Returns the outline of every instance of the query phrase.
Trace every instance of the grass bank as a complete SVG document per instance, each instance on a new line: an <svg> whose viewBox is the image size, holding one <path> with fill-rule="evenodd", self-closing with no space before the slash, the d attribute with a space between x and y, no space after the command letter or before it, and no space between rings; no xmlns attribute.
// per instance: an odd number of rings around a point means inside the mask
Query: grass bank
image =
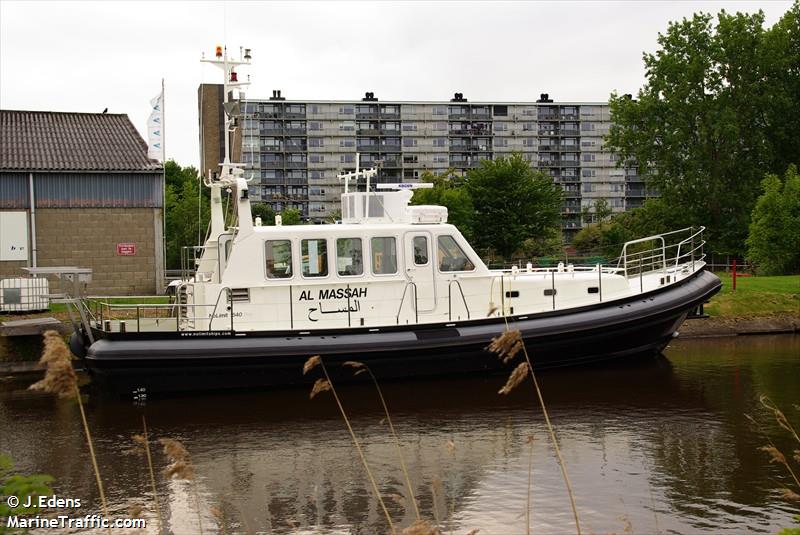
<svg viewBox="0 0 800 535"><path fill-rule="evenodd" d="M737 277L737 288L735 293L732 288L732 277L726 273L717 273L723 283L723 288L704 309L711 317L738 317L747 318L767 316L778 314L787 314L800 315L800 275L762 277L758 276Z"/></svg>

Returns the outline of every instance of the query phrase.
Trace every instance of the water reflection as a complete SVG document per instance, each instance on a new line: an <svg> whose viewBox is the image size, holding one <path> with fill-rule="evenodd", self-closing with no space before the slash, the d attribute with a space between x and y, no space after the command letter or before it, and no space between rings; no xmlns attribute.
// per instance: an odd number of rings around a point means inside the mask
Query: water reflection
<svg viewBox="0 0 800 535"><path fill-rule="evenodd" d="M765 441L741 415L754 414L780 448L791 443L758 409L757 395L764 392L785 408L798 401L800 370L800 338L788 336L676 343L667 350L668 359L581 370L552 371L539 376L562 446L586 532L622 532L629 523L635 532L711 532L772 531L791 524L792 510L778 499L774 490L786 476L757 449ZM201 520L207 531L219 523L211 509L218 506L227 532L270 531L278 533L379 533L388 528L337 408L327 394L309 402L306 390L156 400L141 408L125 403L91 399L89 418L113 510L123 515L134 502L148 506L149 483L143 458L131 452L130 434L139 432L143 413L154 436L181 439L190 450L198 477L199 518L192 487L185 482L160 480L159 489L173 533L195 533ZM436 518L459 534L479 527L482 533L524 533L529 454L528 436L534 436L532 520L537 533L574 530L568 499L531 388L521 388L507 398L495 394L505 377L388 383L383 385L423 517ZM0 393L0 451L11 452L21 470L49 472L56 477L59 493L98 503L76 406L9 387ZM376 393L369 385L346 385L339 391L395 524L406 527L416 518ZM162 469L167 462L159 452L155 463Z"/></svg>

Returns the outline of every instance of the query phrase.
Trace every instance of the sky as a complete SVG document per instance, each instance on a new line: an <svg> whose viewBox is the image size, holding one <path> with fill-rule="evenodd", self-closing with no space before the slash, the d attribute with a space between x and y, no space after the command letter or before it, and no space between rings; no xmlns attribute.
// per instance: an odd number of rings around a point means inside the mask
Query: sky
<svg viewBox="0 0 800 535"><path fill-rule="evenodd" d="M764 10L767 25L773 24L792 6L790 1L749 2L631 1L502 2L498 1L318 2L155 2L57 2L0 0L0 109L126 113L140 132L145 135L150 100L160 92L162 77L165 84L165 131L166 157L186 166L199 163L197 92L199 83L221 83L221 70L199 62L202 53L211 58L218 43L237 53L240 46L252 48L252 66L240 69L240 80L251 75L248 97L267 98L278 88L287 99L357 100L370 90L381 100L448 100L456 90L472 101L533 101L544 92L556 101L606 101L611 91L634 94L645 83L642 52L656 52L658 32L665 32L669 22L700 12Z"/></svg>

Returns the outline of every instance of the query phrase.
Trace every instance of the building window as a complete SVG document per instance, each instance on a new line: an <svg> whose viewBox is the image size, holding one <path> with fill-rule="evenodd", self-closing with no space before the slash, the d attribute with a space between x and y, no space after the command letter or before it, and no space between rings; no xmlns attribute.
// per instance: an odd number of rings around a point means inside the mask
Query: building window
<svg viewBox="0 0 800 535"><path fill-rule="evenodd" d="M312 121L308 123L309 129L313 131L317 131L322 129L322 123L317 121Z"/></svg>
<svg viewBox="0 0 800 535"><path fill-rule="evenodd" d="M434 138L433 141L433 146L442 147L446 145L446 138Z"/></svg>
<svg viewBox="0 0 800 535"><path fill-rule="evenodd" d="M494 106L493 107L493 112L494 116L499 117L504 117L508 115L508 109L507 105L496 105Z"/></svg>
<svg viewBox="0 0 800 535"><path fill-rule="evenodd" d="M344 155L340 155L340 163L353 163L355 160L355 155L353 154L342 154Z"/></svg>
<svg viewBox="0 0 800 535"><path fill-rule="evenodd" d="M397 272L396 241L394 237L377 237L371 239L372 259L372 268L373 274L379 275L384 274L393 274Z"/></svg>
<svg viewBox="0 0 800 535"><path fill-rule="evenodd" d="M292 278L292 265L291 242L288 240L270 240L265 242L265 254L266 270L268 278Z"/></svg>
<svg viewBox="0 0 800 535"><path fill-rule="evenodd" d="M344 105L339 108L339 114L342 115L353 115L354 113L354 107L351 105Z"/></svg>
<svg viewBox="0 0 800 535"><path fill-rule="evenodd" d="M323 147L324 145L323 138L309 138L308 141L308 146L311 147Z"/></svg>
<svg viewBox="0 0 800 535"><path fill-rule="evenodd" d="M597 172L593 169L582 169L582 177L595 177Z"/></svg>
<svg viewBox="0 0 800 535"><path fill-rule="evenodd" d="M339 141L339 146L342 147L354 147L355 145L355 139L353 138L341 138Z"/></svg>
<svg viewBox="0 0 800 535"><path fill-rule="evenodd" d="M588 122L584 122L582 123L581 124L581 130L584 131L594 131L595 129L595 124L593 123Z"/></svg>
<svg viewBox="0 0 800 535"><path fill-rule="evenodd" d="M341 121L339 125L339 129L345 131L354 131L355 129L355 122L353 121Z"/></svg>
<svg viewBox="0 0 800 535"><path fill-rule="evenodd" d="M583 161L586 162L591 162L595 161L595 154L589 153L584 153L583 156Z"/></svg>
<svg viewBox="0 0 800 535"><path fill-rule="evenodd" d="M433 130L436 131L446 131L447 129L447 123L443 122L435 122L433 126Z"/></svg>
<svg viewBox="0 0 800 535"><path fill-rule="evenodd" d="M413 238L414 260L415 265L420 266L428 265L429 256L428 258L428 241L426 236L417 236Z"/></svg>
<svg viewBox="0 0 800 535"><path fill-rule="evenodd" d="M523 141L523 146L529 147L533 147L536 146L536 139L534 138L523 138L522 143Z"/></svg>
<svg viewBox="0 0 800 535"><path fill-rule="evenodd" d="M341 276L355 276L363 274L363 262L362 243L360 238L341 238L336 241L337 247L337 273Z"/></svg>
<svg viewBox="0 0 800 535"><path fill-rule="evenodd" d="M404 123L402 127L403 132L404 131L417 131L418 128L416 123Z"/></svg>
<svg viewBox="0 0 800 535"><path fill-rule="evenodd" d="M445 106L434 106L433 109L433 115L447 115L447 107Z"/></svg>
<svg viewBox="0 0 800 535"><path fill-rule="evenodd" d="M508 130L508 124L503 122L498 122L493 124L496 132L503 132Z"/></svg>
<svg viewBox="0 0 800 535"><path fill-rule="evenodd" d="M505 138L501 137L494 140L494 142L495 146L500 147L507 147L508 145L508 138Z"/></svg>
<svg viewBox="0 0 800 535"><path fill-rule="evenodd" d="M439 268L442 272L465 271L471 271L475 269L474 265L469 259L461 248L456 242L452 236L438 236L438 244Z"/></svg>
<svg viewBox="0 0 800 535"><path fill-rule="evenodd" d="M325 177L325 173L324 171L316 170L312 170L309 176L313 179L324 179Z"/></svg>
<svg viewBox="0 0 800 535"><path fill-rule="evenodd" d="M525 122L527 123L523 123L523 131L533 131L535 128L535 124L531 122Z"/></svg>
<svg viewBox="0 0 800 535"><path fill-rule="evenodd" d="M419 141L415 138L403 138L402 143L404 147L416 147Z"/></svg>
<svg viewBox="0 0 800 535"><path fill-rule="evenodd" d="M403 158L403 163L413 164L414 163L418 163L418 156L416 155L404 155Z"/></svg>
<svg viewBox="0 0 800 535"><path fill-rule="evenodd" d="M306 240L301 240L301 259L302 275L305 277L322 277L327 276L328 272L327 253L326 239L308 239Z"/></svg>
<svg viewBox="0 0 800 535"><path fill-rule="evenodd" d="M310 113L313 114L318 114L320 109L318 105L310 105Z"/></svg>
<svg viewBox="0 0 800 535"><path fill-rule="evenodd" d="M310 155L309 160L312 163L323 163L324 161L324 155L318 154L314 154Z"/></svg>

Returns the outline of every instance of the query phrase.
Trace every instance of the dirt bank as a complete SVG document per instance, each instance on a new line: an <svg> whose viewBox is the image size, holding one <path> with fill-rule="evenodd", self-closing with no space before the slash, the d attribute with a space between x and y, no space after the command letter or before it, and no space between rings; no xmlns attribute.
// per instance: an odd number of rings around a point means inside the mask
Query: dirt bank
<svg viewBox="0 0 800 535"><path fill-rule="evenodd" d="M709 337L766 334L791 333L800 333L800 314L791 314L781 313L770 315L751 317L713 317L688 320L679 328L680 338L685 339Z"/></svg>

